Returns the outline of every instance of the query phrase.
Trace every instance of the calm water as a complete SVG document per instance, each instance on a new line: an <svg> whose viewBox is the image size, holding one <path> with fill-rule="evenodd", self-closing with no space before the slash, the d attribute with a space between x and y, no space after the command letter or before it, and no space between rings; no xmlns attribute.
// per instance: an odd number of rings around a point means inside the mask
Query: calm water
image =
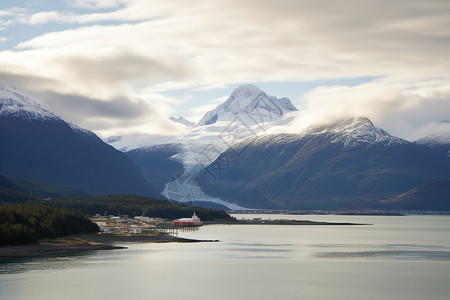
<svg viewBox="0 0 450 300"><path fill-rule="evenodd" d="M450 299L450 216L369 217L365 216L290 216L262 215L263 218L291 218L323 221L369 223L373 226L325 226L227 225L203 226L199 231L179 234L180 236L202 239L220 239L221 243L177 244L128 244L128 250L101 251L72 255L24 259L0 262L0 299L7 299L233 299L425 299Z"/></svg>

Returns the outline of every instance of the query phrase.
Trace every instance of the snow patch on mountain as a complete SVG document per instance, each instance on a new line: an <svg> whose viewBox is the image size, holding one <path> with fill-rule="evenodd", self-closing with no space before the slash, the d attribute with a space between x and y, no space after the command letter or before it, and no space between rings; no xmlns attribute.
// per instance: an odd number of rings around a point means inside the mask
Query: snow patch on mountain
<svg viewBox="0 0 450 300"><path fill-rule="evenodd" d="M442 132L444 133L437 133L417 140L413 143L420 144L429 146L442 145L450 145L450 133L446 133Z"/></svg>
<svg viewBox="0 0 450 300"><path fill-rule="evenodd" d="M64 120L52 112L45 106L41 104L35 99L19 89L11 86L0 84L0 116L10 116L32 120L55 120L64 122L74 130L79 133L91 136L96 135L92 131L82 128L75 124Z"/></svg>
<svg viewBox="0 0 450 300"><path fill-rule="evenodd" d="M202 191L201 187L197 180L194 178L193 174L188 174L188 173L177 177L172 181L167 184L161 194L170 200L175 201L189 205L196 205L197 202L211 202L227 207L232 210L242 210L249 209L239 205L235 203L228 202L216 197L211 196Z"/></svg>
<svg viewBox="0 0 450 300"><path fill-rule="evenodd" d="M61 119L47 108L43 105L38 103L34 98L28 95L23 91L14 87L8 86L0 83L0 116L11 116L33 120L39 119L43 120L50 119Z"/></svg>
<svg viewBox="0 0 450 300"><path fill-rule="evenodd" d="M155 135L143 134L138 133L136 134L132 134L120 136L114 136L108 137L103 139L103 141L112 146L118 150L124 152L134 149L156 145L164 144L177 143L179 142L180 138L179 136Z"/></svg>
<svg viewBox="0 0 450 300"><path fill-rule="evenodd" d="M90 136L94 136L97 135L93 132L87 129L80 127L77 125L71 122L66 121L67 124L75 131L79 133L84 134Z"/></svg>
<svg viewBox="0 0 450 300"><path fill-rule="evenodd" d="M296 109L288 98L283 98L279 99L273 96L267 95L264 91L253 85L245 85L239 87L233 91L229 98L223 103L219 105L213 110L207 112L196 126L204 126L216 123L222 121L231 121L240 116L250 120L254 123L272 122L278 120L288 112L296 111Z"/></svg>
<svg viewBox="0 0 450 300"><path fill-rule="evenodd" d="M390 146L394 145L409 144L408 141L391 135L385 131L373 125L373 123L367 118L361 117L342 120L331 124L310 127L297 134L287 133L262 135L247 141L243 141L242 143L257 144L287 144L305 138L310 138L316 136L322 136L327 139L328 142L340 144L345 148L361 147L368 147L376 145Z"/></svg>
<svg viewBox="0 0 450 300"><path fill-rule="evenodd" d="M382 129L374 126L372 122L367 118L363 117L348 119L343 121L332 127L325 130L332 140L333 143L342 143L345 148L364 146L369 146L378 144L384 144L384 146L398 145L403 144L409 144L409 142L403 139L391 135Z"/></svg>

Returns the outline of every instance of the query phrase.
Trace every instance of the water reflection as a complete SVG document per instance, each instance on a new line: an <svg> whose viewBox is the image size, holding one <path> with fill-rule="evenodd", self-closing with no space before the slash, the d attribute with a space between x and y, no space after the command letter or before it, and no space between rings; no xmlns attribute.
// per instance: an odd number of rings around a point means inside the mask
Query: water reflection
<svg viewBox="0 0 450 300"><path fill-rule="evenodd" d="M111 260L105 260L105 256L99 256L100 253L105 251L94 250L96 251L88 251L67 253L55 254L45 256L41 256L14 258L0 259L0 274L10 274L21 273L33 270L59 270L68 268L79 267L89 264L92 264L98 262L106 262ZM114 259L114 256L110 257Z"/></svg>
<svg viewBox="0 0 450 300"><path fill-rule="evenodd" d="M339 259L344 258L348 259L355 258L365 258L363 259L372 258L385 259L408 260L429 260L446 261L450 261L450 251L425 251L403 250L386 250L384 251L371 251L349 252L328 252L318 253L315 257L322 258L337 258Z"/></svg>

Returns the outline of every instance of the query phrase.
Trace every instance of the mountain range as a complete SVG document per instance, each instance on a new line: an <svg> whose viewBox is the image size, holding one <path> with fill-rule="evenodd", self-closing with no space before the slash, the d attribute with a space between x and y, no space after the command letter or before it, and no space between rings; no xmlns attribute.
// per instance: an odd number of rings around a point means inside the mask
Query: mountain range
<svg viewBox="0 0 450 300"><path fill-rule="evenodd" d="M364 199L372 200L372 207L376 207L376 200L380 201L405 192L425 183L444 178L450 178L450 162L446 157L433 154L433 149L392 136L385 131L376 127L367 118L344 119L333 124L311 128L299 134L282 134L261 136L244 140L226 151L207 167L207 172L198 178L205 192L225 200L234 201L243 206L254 208L258 207L284 209L338 209L352 207L355 203Z"/></svg>
<svg viewBox="0 0 450 300"><path fill-rule="evenodd" d="M196 125L180 117L172 120L186 124L186 134L179 136L135 139L131 136L109 138L109 146L92 132L66 121L20 90L0 84L0 173L9 177L1 177L6 185L36 191L35 182L45 183L51 190L94 195L117 193L130 193L155 196L159 193L170 200L212 207L226 207L232 209L252 208L291 209L415 209L450 210L449 196L450 192L450 140L441 134L412 142L393 136L364 117L335 120L325 124L318 124L295 133L266 134L268 130L289 123L296 110L289 99L270 96L255 86L249 85L238 87L225 102L205 114ZM112 144L125 152L115 149Z"/></svg>
<svg viewBox="0 0 450 300"><path fill-rule="evenodd" d="M265 134L265 130L286 123L290 113L297 109L287 99L283 100L287 108L276 115L277 98L267 95L256 87L250 85L237 88L225 102L206 114L197 125L180 138L177 150L169 146L164 160L160 151L158 165L178 163L177 169L166 168L165 178L173 178L165 186L162 194L169 199L184 202L188 201L211 202L233 208L310 209L324 209L405 208L409 198L419 186L450 177L450 144L445 135L435 135L413 142L396 137L377 127L368 119L364 117L338 120L327 124L316 125L295 134ZM430 208L450 209L450 203L443 201L440 206L433 204L440 199L422 199L420 208ZM155 157L155 146L140 149L140 156ZM267 116L275 116L268 122L255 122L254 114ZM400 199L387 206L385 199ZM272 99L275 106L268 106L268 99ZM159 145L158 152L166 147ZM139 161L134 160L137 165L141 166ZM423 198L425 193L419 193ZM450 185L447 189L450 194Z"/></svg>

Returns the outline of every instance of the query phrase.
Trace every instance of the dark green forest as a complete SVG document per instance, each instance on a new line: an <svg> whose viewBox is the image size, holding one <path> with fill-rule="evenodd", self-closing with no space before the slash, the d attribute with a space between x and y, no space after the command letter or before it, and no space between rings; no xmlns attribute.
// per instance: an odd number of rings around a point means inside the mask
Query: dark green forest
<svg viewBox="0 0 450 300"><path fill-rule="evenodd" d="M0 246L29 244L36 243L42 238L54 238L67 235L93 233L99 230L98 226L90 221L86 216L98 214L113 215L127 215L131 217L141 215L151 217L157 217L171 219L190 217L194 211L204 221L210 221L219 219L228 220L234 219L224 211L183 205L164 200L134 195L109 195L94 197L83 197L60 199L50 199L44 200L15 190L0 188Z"/></svg>
<svg viewBox="0 0 450 300"><path fill-rule="evenodd" d="M28 195L28 194L10 189L0 187L0 204L3 203L12 203L16 204L35 201L39 201L41 199L36 197Z"/></svg>
<svg viewBox="0 0 450 300"><path fill-rule="evenodd" d="M158 199L142 196L126 194L91 197L63 198L45 200L23 193L7 189L0 188L0 203L28 203L39 204L54 207L77 210L86 215L93 215L97 214L106 215L127 215L131 217L141 215L151 217L158 217L172 219L186 217L190 217L194 211L203 221L210 221L219 219L228 220L234 219L224 211L184 205L166 200Z"/></svg>
<svg viewBox="0 0 450 300"><path fill-rule="evenodd" d="M0 246L38 243L38 239L45 238L55 238L61 236L76 234L98 233L99 227L79 212L72 210L63 209L36 204L0 204Z"/></svg>
<svg viewBox="0 0 450 300"><path fill-rule="evenodd" d="M59 199L43 200L39 202L52 206L77 210L87 215L93 215L97 214L106 215L127 215L131 217L141 215L151 217L158 217L172 219L187 217L191 217L194 211L203 221L208 221L220 219L230 220L234 219L224 211L199 207L188 206L164 200L142 196L126 194L109 195L94 197L84 197L64 199Z"/></svg>

